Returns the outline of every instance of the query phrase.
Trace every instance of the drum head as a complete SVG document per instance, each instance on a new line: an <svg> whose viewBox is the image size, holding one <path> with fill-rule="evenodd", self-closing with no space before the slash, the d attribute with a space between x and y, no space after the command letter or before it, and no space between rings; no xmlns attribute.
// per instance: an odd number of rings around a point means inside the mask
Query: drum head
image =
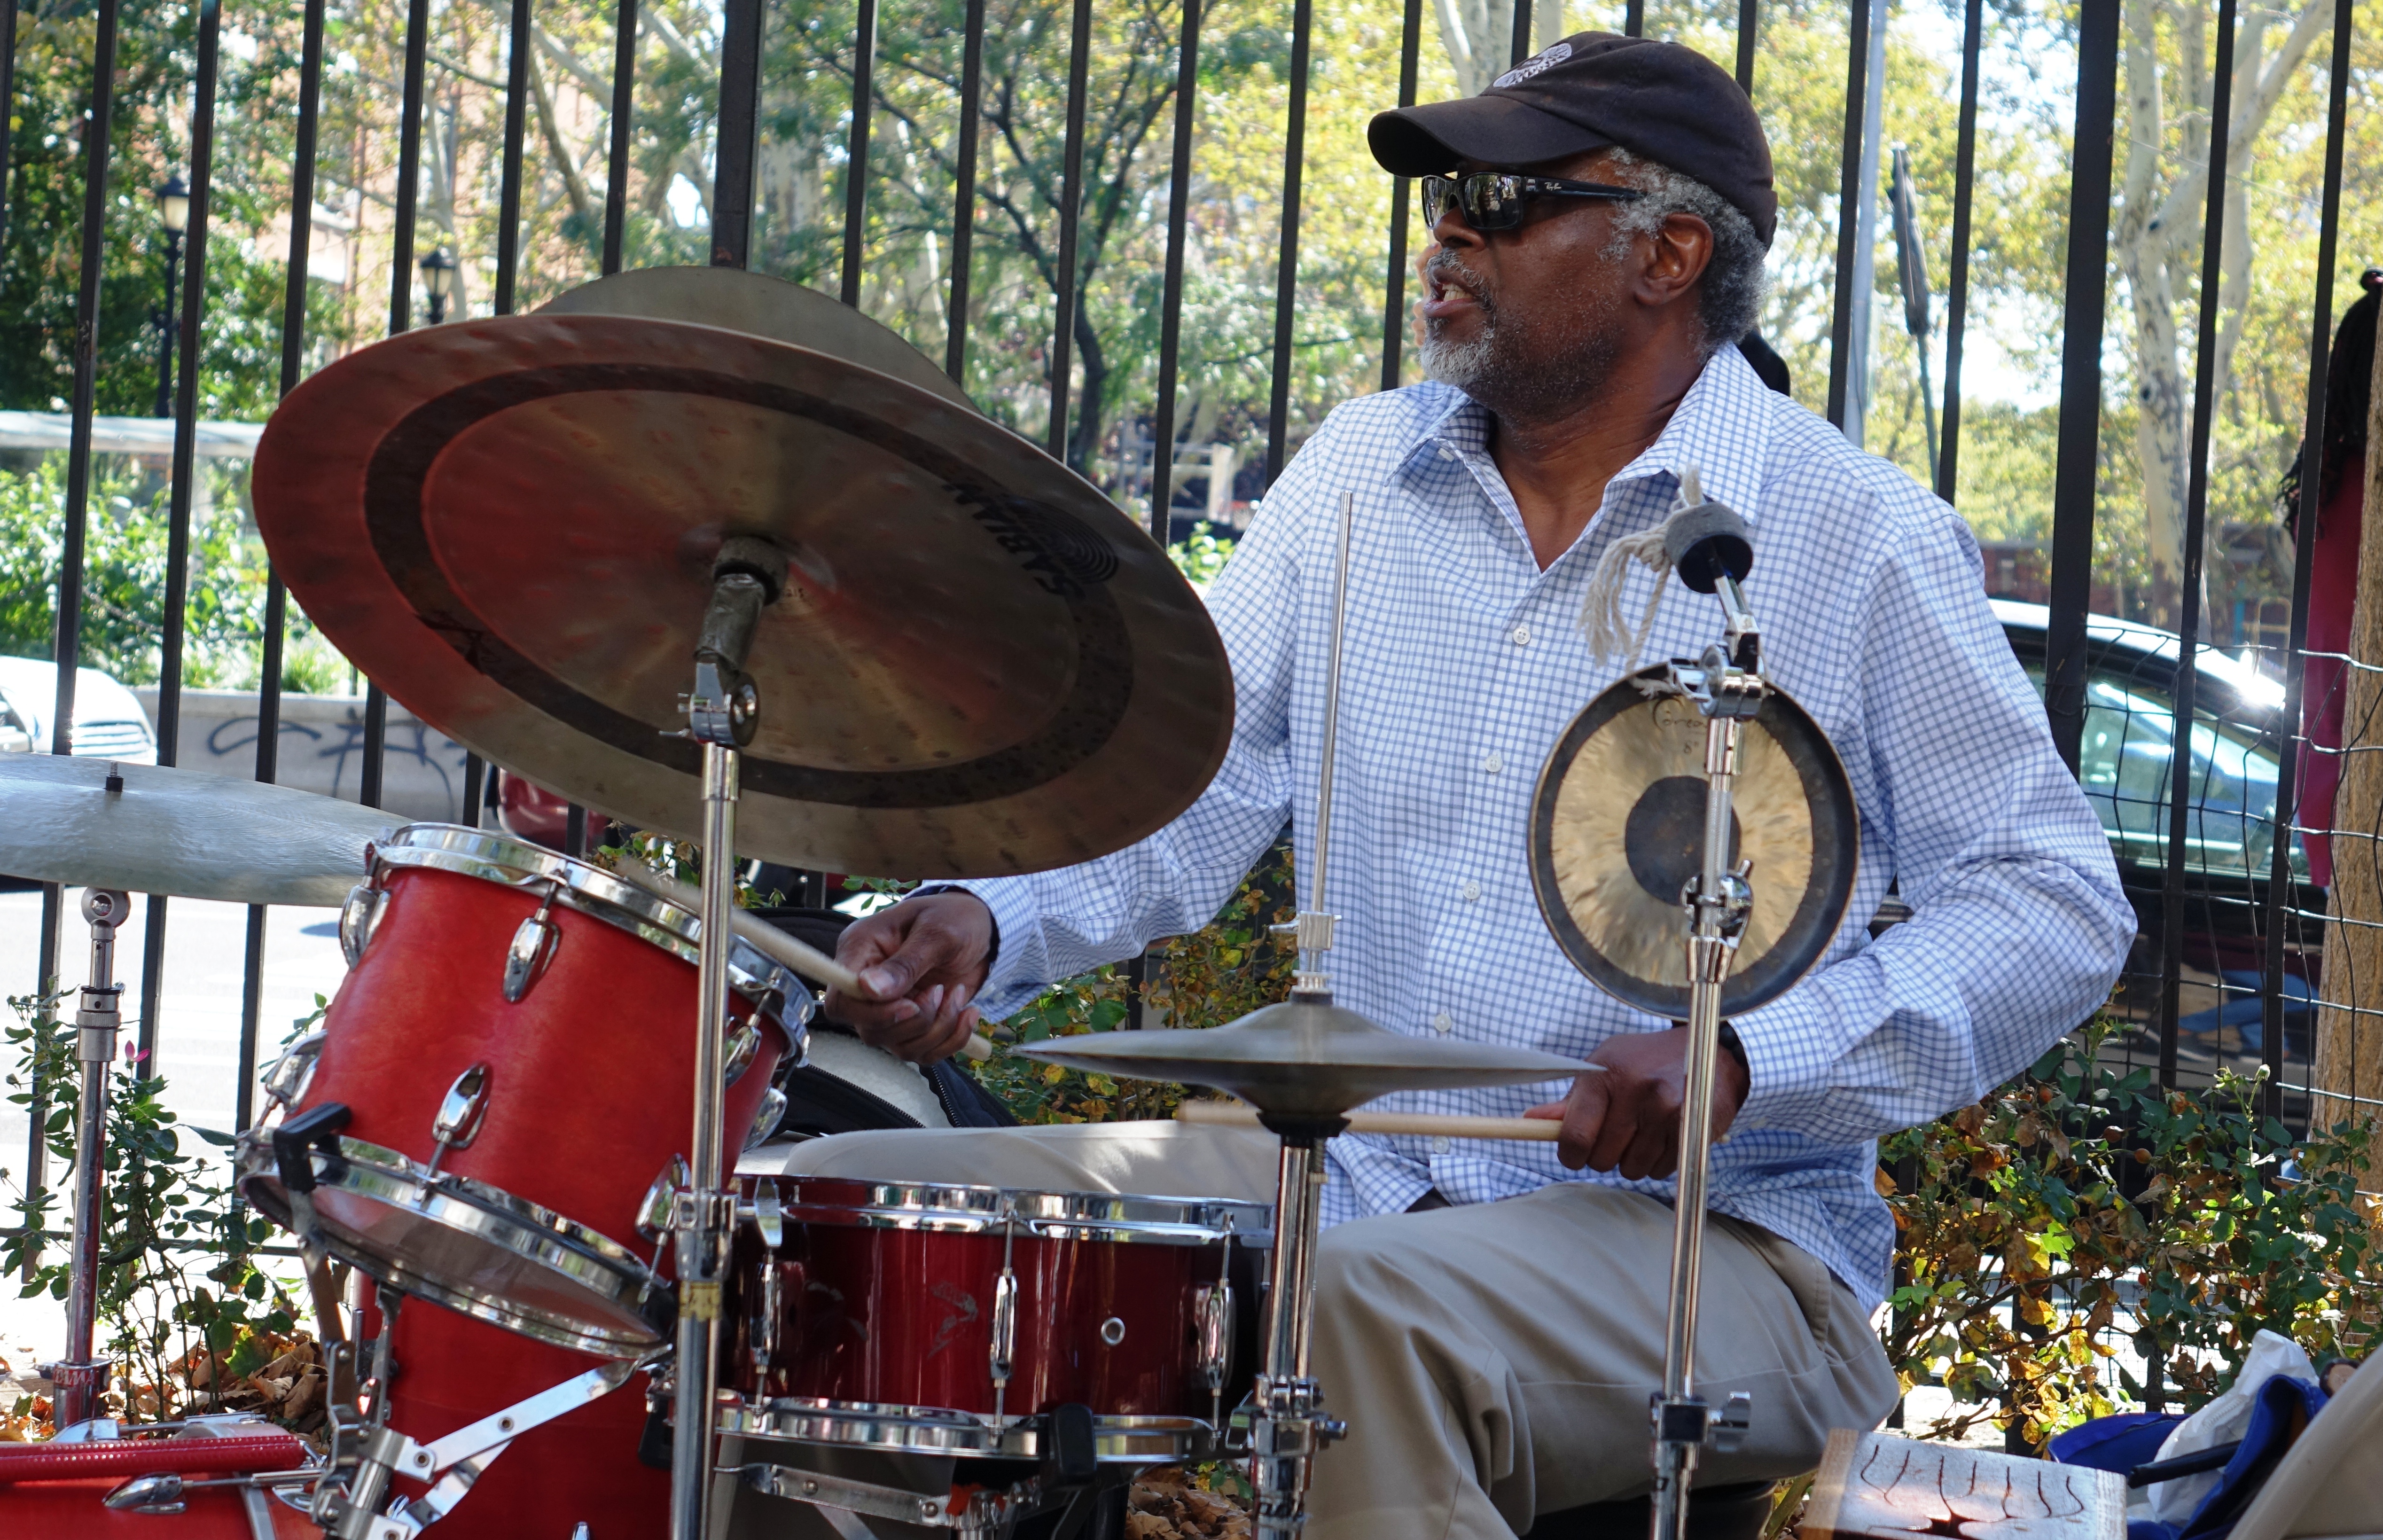
<svg viewBox="0 0 2383 1540"><path fill-rule="evenodd" d="M343 1138L339 1157L315 1152L315 1214L326 1250L383 1283L550 1345L611 1357L640 1355L667 1340L667 1302L641 1259L593 1229L480 1183L443 1174L432 1179L401 1152ZM290 1226L290 1201L265 1140L253 1139L241 1151L241 1187L251 1201L275 1222Z"/></svg>
<svg viewBox="0 0 2383 1540"><path fill-rule="evenodd" d="M1530 822L1534 888L1549 929L1563 951L1592 981L1630 1006L1679 1021L1689 1014L1685 948L1688 922L1681 893L1700 865L1705 804L1705 721L1692 701L1655 688L1667 678L1660 665L1619 681L1598 696L1568 727L1541 771ZM1844 919L1857 872L1860 834L1851 787L1831 743L1806 711L1775 687L1744 735L1733 801L1734 860L1750 858L1753 906L1722 992L1722 1016L1753 1010L1786 992L1821 956Z"/></svg>

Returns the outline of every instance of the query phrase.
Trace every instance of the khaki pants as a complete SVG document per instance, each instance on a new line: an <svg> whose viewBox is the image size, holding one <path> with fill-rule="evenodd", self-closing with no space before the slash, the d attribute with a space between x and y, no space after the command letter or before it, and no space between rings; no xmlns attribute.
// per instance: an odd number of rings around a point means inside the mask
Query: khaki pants
<svg viewBox="0 0 2383 1540"><path fill-rule="evenodd" d="M1313 1365L1329 1412L1349 1422L1350 1435L1316 1459L1308 1534L1315 1540L1504 1540L1529 1528L1533 1515L1647 1492L1650 1485L1648 1397L1661 1386L1673 1211L1639 1194L1564 1182L1513 1200L1358 1220L1326 1231L1318 1261ZM1856 1298L1809 1254L1758 1227L1716 1215L1706 1235L1696 1369L1698 1391L1716 1406L1740 1389L1753 1396L1752 1434L1737 1453L1703 1455L1698 1485L1743 1483L1795 1474L1816 1465L1832 1427L1873 1428L1895 1400L1895 1379ZM846 1134L753 1153L744 1171L1273 1201L1277 1145L1258 1131L1143 1123L984 1130L889 1130Z"/></svg>

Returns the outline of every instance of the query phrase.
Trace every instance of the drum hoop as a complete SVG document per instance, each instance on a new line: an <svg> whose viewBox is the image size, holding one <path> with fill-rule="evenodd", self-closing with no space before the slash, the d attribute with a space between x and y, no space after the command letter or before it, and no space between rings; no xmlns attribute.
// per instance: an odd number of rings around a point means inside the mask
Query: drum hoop
<svg viewBox="0 0 2383 1540"><path fill-rule="evenodd" d="M635 1316L654 1282L651 1269L636 1253L596 1229L488 1184L447 1172L425 1180L425 1167L395 1151L347 1136L340 1136L340 1164L317 1173L317 1185L364 1197L476 1239L562 1276ZM387 1255L335 1235L330 1250L374 1277L481 1320L567 1349L616 1357L642 1352L664 1340L659 1326L641 1336L624 1330L591 1329L586 1323L421 1273L402 1256ZM241 1187L269 1213L287 1204L277 1185L259 1184L274 1176L273 1153L262 1138L246 1140L241 1164Z"/></svg>
<svg viewBox="0 0 2383 1540"><path fill-rule="evenodd" d="M924 1182L877 1182L846 1177L797 1179L784 1205L788 1220L822 1225L961 1234L997 1234L1011 1226L1025 1237L1185 1246L1217 1244L1229 1239L1263 1249L1272 1246L1272 1205L1227 1200L1040 1190Z"/></svg>
<svg viewBox="0 0 2383 1540"><path fill-rule="evenodd" d="M678 906L587 863L547 850L513 837L456 825L417 822L397 830L375 852L376 879L382 869L431 869L540 893L552 890L557 904L617 929L691 965L698 965L701 919ZM792 1032L809 1021L817 1002L797 975L740 937L731 937L731 985Z"/></svg>
<svg viewBox="0 0 2383 1540"><path fill-rule="evenodd" d="M1030 1460L1042 1458L1044 1417L1001 1417L957 1410L808 1398L772 1398L759 1404L722 1408L717 1431L750 1439L896 1450L918 1453ZM1150 1462L1209 1458L1216 1451L1216 1429L1206 1420L1190 1417L1096 1415L1093 1419L1096 1457L1101 1462Z"/></svg>

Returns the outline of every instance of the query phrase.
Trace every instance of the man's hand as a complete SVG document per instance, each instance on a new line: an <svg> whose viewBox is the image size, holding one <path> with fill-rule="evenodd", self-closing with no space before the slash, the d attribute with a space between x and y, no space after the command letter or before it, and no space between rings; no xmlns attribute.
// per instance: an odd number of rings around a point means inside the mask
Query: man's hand
<svg viewBox="0 0 2383 1540"><path fill-rule="evenodd" d="M1566 1168L1613 1171L1632 1180L1670 1177L1677 1170L1688 1035L1685 1027L1661 1031L1627 1034L1610 1039L1587 1061L1604 1068L1579 1076L1565 1101L1532 1107L1524 1115L1564 1123L1558 1155ZM1734 1054L1717 1046L1712 1138L1718 1143L1745 1101L1748 1087L1747 1071Z"/></svg>
<svg viewBox="0 0 2383 1540"><path fill-rule="evenodd" d="M906 1060L925 1064L945 1059L963 1048L982 1017L970 1004L987 978L994 930L991 913L982 900L964 893L945 893L906 901L847 927L837 943L837 960L858 974L863 992L858 996L832 989L824 1002L825 1014L854 1026L862 1041Z"/></svg>

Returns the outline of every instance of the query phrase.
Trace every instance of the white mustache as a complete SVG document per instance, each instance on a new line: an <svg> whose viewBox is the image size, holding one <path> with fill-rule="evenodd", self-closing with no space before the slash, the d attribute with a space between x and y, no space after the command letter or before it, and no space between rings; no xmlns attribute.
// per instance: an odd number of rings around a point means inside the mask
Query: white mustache
<svg viewBox="0 0 2383 1540"><path fill-rule="evenodd" d="M1444 250L1433 257L1426 265L1426 274L1435 299L1449 288L1461 289L1486 310L1494 309L1481 279L1462 265L1462 262Z"/></svg>

